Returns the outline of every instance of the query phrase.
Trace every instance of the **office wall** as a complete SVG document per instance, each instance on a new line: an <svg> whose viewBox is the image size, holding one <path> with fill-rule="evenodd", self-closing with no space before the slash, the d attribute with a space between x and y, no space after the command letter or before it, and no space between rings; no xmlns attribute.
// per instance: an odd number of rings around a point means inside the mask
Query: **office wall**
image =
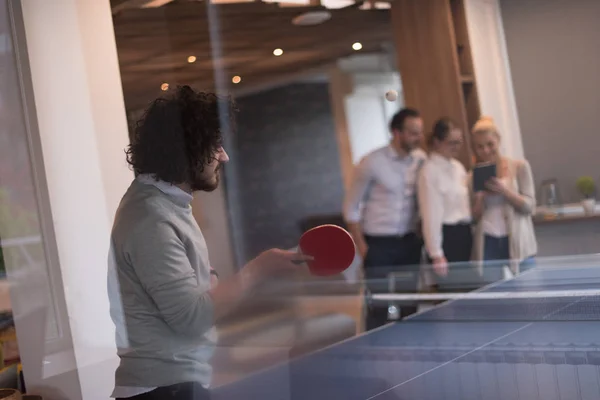
<svg viewBox="0 0 600 400"><path fill-rule="evenodd" d="M580 200L574 182L579 175L592 175L600 185L600 158L598 154L600 141L600 0L501 0L501 9L521 128L525 155L530 160L538 189L541 180L557 177L564 202L571 202Z"/></svg>
<svg viewBox="0 0 600 400"><path fill-rule="evenodd" d="M299 223L303 218L317 214L339 213L342 206L343 188L334 123L330 107L328 83L296 83L238 99L238 130L232 142L231 156L235 164L225 168L227 189L230 206L238 209L237 218L232 219L234 243L243 250L239 255L244 261L271 247L295 247L301 233ZM236 179L231 179L232 173L237 173Z"/></svg>

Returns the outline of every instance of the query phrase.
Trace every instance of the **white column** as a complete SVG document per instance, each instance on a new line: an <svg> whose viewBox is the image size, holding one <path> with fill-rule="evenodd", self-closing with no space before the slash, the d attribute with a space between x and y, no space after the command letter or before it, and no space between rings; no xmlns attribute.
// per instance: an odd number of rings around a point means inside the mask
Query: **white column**
<svg viewBox="0 0 600 400"><path fill-rule="evenodd" d="M126 164L123 151L128 143L128 134L110 5L109 0L21 0L23 21L27 45L42 150L59 261L59 269L49 271L50 277L62 279L65 300L74 357L48 356L40 381L28 381L29 389L46 393L48 398L56 398L61 391L68 398L107 399L113 386L116 361L113 324L110 319L106 282L110 230L116 208L133 175ZM61 379L61 373L74 371L78 378ZM23 354L40 350L20 343ZM24 360L36 358L31 354L24 354ZM20 342L26 332L18 332Z"/></svg>
<svg viewBox="0 0 600 400"><path fill-rule="evenodd" d="M524 157L522 139L512 81L500 8L497 0L465 0L465 5L468 30L480 105L481 113L493 117L502 135L502 151L509 157L520 158Z"/></svg>
<svg viewBox="0 0 600 400"><path fill-rule="evenodd" d="M353 162L357 163L360 159L373 150L388 144L390 139L389 123L394 113L403 106L403 97L399 75L395 72L353 73L353 92L345 97L345 107L348 123ZM398 99L393 102L387 101L384 94L390 90L398 91Z"/></svg>
<svg viewBox="0 0 600 400"><path fill-rule="evenodd" d="M331 101L335 122L341 158L352 160L343 162L344 181L348 184L348 168L355 164L365 155L376 148L386 145L390 141L389 123L394 113L404 106L400 76L392 67L387 56L383 54L374 55L354 56L342 60L329 71ZM399 98L394 102L390 102L385 99L385 93L390 90L396 90Z"/></svg>

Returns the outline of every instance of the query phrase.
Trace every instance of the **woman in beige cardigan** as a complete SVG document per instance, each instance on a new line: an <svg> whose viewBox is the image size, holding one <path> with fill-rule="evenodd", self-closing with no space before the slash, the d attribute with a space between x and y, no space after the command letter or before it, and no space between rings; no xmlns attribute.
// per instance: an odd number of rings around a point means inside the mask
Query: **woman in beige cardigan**
<svg viewBox="0 0 600 400"><path fill-rule="evenodd" d="M534 266L534 257L537 251L537 245L532 220L536 202L534 184L530 166L527 161L511 159L500 155L500 135L492 119L488 117L482 117L474 126L472 131L475 154L478 162L497 164L497 176L486 183L486 191L473 193L471 185L473 219L475 223L473 258L477 263L480 273L484 274L486 280L498 280L503 278L502 267L508 264L514 274Z"/></svg>

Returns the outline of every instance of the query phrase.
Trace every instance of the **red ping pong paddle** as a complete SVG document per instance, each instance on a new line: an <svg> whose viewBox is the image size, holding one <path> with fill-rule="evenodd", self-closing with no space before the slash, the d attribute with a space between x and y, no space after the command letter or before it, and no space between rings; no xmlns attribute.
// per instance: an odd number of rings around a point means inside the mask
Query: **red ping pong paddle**
<svg viewBox="0 0 600 400"><path fill-rule="evenodd" d="M305 232L301 237L299 243L299 251L303 254L313 257L314 259L306 262L311 273L318 276L329 276L341 273L351 265L354 259L356 251L355 244L350 234L344 229L338 226L328 224L315 227Z"/></svg>

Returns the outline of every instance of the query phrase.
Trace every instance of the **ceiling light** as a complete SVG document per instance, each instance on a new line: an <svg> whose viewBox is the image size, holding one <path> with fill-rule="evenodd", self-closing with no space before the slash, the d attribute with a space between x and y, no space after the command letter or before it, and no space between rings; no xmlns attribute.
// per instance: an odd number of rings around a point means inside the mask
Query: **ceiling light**
<svg viewBox="0 0 600 400"><path fill-rule="evenodd" d="M391 9L391 4L386 2L375 2L375 8L378 9Z"/></svg>
<svg viewBox="0 0 600 400"><path fill-rule="evenodd" d="M174 0L147 0L143 1L140 7L143 8L157 8L169 3L173 1Z"/></svg>
<svg viewBox="0 0 600 400"><path fill-rule="evenodd" d="M391 9L391 4L388 2L377 1L373 2L369 1L365 1L359 8L361 10L373 10L371 9L382 10Z"/></svg>
<svg viewBox="0 0 600 400"><path fill-rule="evenodd" d="M187 59L188 63L193 63L197 60L196 56L192 56L194 55L190 56Z"/></svg>
<svg viewBox="0 0 600 400"><path fill-rule="evenodd" d="M321 0L320 2L322 6L323 6L328 9L339 9L353 5L356 2L353 0Z"/></svg>
<svg viewBox="0 0 600 400"><path fill-rule="evenodd" d="M285 7L296 6L296 7L301 6L309 6L310 4L310 0L262 0L266 3L277 3L281 6Z"/></svg>
<svg viewBox="0 0 600 400"><path fill-rule="evenodd" d="M273 53L276 56L281 56L283 54L283 50L279 48L278 48L274 50Z"/></svg>
<svg viewBox="0 0 600 400"><path fill-rule="evenodd" d="M359 42L355 42L352 46L353 49L357 51L362 49L362 44Z"/></svg>
<svg viewBox="0 0 600 400"><path fill-rule="evenodd" d="M167 83L163 83L161 86L161 90L163 91L167 91L169 88L169 84Z"/></svg>
<svg viewBox="0 0 600 400"><path fill-rule="evenodd" d="M241 82L241 77L236 75L232 78L232 82L235 84L237 84Z"/></svg>
<svg viewBox="0 0 600 400"><path fill-rule="evenodd" d="M292 24L299 26L310 26L317 25L323 23L327 21L331 18L331 13L328 11L312 11L301 14L297 16L292 19Z"/></svg>

